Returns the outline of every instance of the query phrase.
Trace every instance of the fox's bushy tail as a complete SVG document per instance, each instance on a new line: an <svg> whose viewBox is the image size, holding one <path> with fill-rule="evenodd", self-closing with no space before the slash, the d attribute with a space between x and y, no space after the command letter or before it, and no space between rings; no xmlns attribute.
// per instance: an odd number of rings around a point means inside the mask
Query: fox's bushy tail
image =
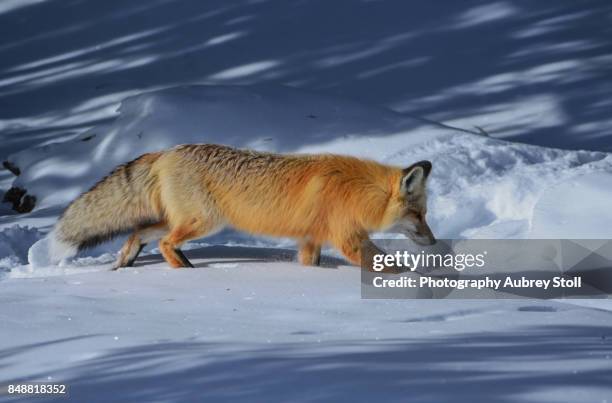
<svg viewBox="0 0 612 403"><path fill-rule="evenodd" d="M145 154L134 160L118 167L89 190L81 195L69 205L60 218L50 236L50 248L49 252L51 261L56 263L65 258L73 256L80 250L93 246L117 236L131 231L137 227L158 222L160 221L159 194L159 188L157 176L152 171L153 165L162 153Z"/></svg>

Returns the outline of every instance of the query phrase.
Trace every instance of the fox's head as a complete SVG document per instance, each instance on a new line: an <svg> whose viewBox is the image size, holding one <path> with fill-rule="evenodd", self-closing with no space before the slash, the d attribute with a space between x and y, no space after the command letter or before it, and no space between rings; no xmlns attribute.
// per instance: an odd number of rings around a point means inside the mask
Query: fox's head
<svg viewBox="0 0 612 403"><path fill-rule="evenodd" d="M393 228L404 234L418 244L423 245L430 245L435 244L436 240L429 226L426 221L427 205L426 183L432 168L431 162L427 161L420 161L403 170L400 184L398 194L393 197L389 206L392 216Z"/></svg>

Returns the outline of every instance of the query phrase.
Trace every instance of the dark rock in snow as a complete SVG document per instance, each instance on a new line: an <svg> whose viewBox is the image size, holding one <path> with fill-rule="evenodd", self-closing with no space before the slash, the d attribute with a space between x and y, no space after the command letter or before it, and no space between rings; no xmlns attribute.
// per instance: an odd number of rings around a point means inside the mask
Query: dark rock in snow
<svg viewBox="0 0 612 403"><path fill-rule="evenodd" d="M8 170L12 173L17 176L19 176L21 172L19 168L15 165L12 163L8 161L3 161L3 163L2 164L4 168Z"/></svg>
<svg viewBox="0 0 612 403"><path fill-rule="evenodd" d="M11 187L4 195L2 202L12 203L12 209L20 213L27 213L33 210L35 206L36 201L36 197L32 195L27 195L27 190L17 187Z"/></svg>

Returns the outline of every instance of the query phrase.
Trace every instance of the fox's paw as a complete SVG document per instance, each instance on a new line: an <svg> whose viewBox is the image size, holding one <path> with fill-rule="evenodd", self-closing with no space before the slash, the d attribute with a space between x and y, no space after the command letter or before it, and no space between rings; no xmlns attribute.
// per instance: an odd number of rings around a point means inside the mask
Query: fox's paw
<svg viewBox="0 0 612 403"><path fill-rule="evenodd" d="M172 266L175 268L180 268L184 267L189 268L193 268L195 267L187 258L180 249L174 249L174 252L180 263L180 265L178 266Z"/></svg>

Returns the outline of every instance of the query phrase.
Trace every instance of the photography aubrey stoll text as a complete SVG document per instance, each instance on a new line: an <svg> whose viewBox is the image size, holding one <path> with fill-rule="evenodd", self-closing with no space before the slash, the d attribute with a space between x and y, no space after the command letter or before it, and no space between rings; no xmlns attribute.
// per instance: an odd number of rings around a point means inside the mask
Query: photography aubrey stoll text
<svg viewBox="0 0 612 403"><path fill-rule="evenodd" d="M569 278L558 276L551 279L529 279L524 276L518 279L508 276L503 279L496 279L487 276L481 279L460 279L438 278L427 276L422 276L418 278L408 277L403 276L398 278L389 279L381 276L373 277L373 285L377 288L421 288L425 287L432 288L452 288L461 290L469 288L478 290L487 289L491 289L498 290L506 288L538 288L546 290L550 288L580 288L582 285L582 280L580 276Z"/></svg>

